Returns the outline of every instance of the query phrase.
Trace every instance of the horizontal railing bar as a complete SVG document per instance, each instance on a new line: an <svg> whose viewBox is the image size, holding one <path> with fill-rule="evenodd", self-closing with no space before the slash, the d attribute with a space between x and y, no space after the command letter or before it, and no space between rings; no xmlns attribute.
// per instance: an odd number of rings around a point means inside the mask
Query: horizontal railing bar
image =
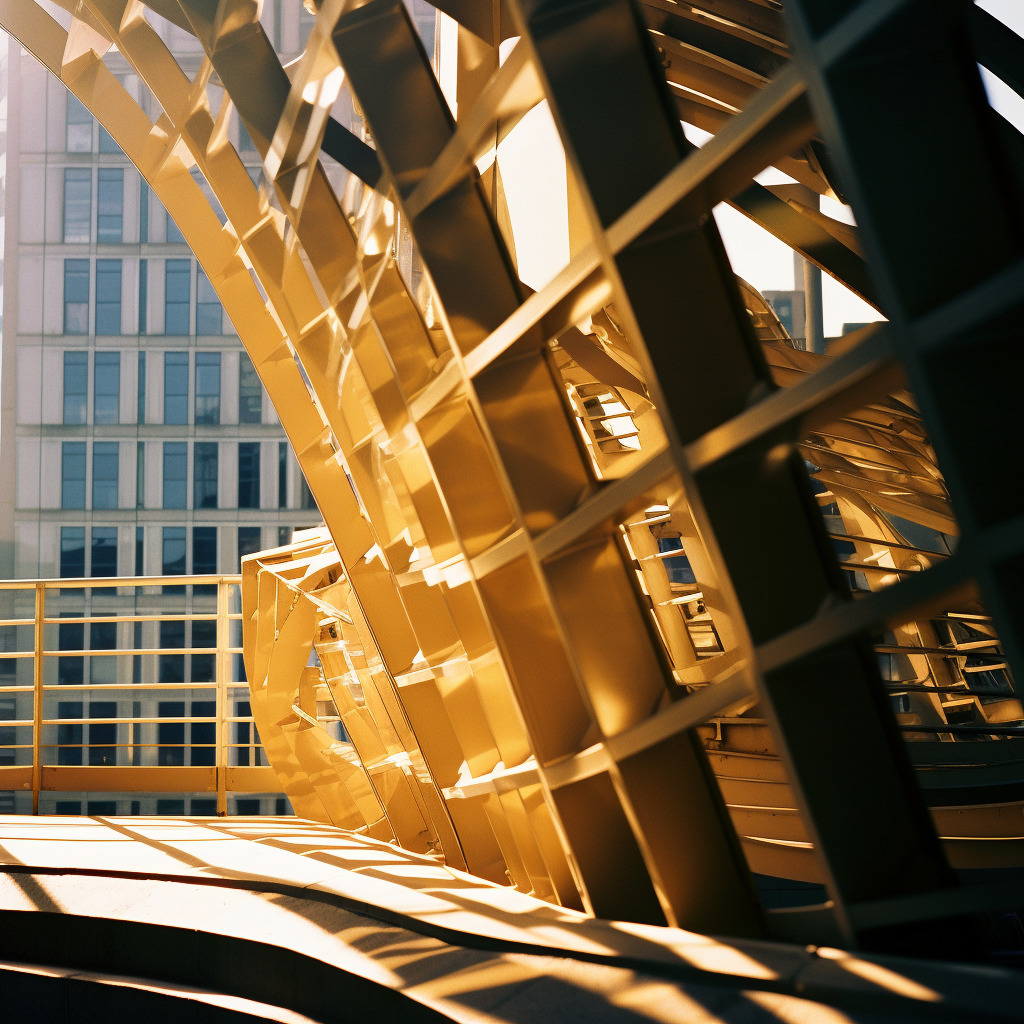
<svg viewBox="0 0 1024 1024"><path fill-rule="evenodd" d="M213 724L217 723L217 718L209 716L196 717L158 716L140 716L131 718L97 717L55 718L43 718L40 723L43 726L122 724L126 725L141 724ZM100 741L91 741L86 745L109 746L116 744Z"/></svg>
<svg viewBox="0 0 1024 1024"><path fill-rule="evenodd" d="M93 616L76 616L48 617L43 620L45 625L58 625L83 623L154 622L217 621L217 614L205 613L187 613L179 614L125 615Z"/></svg>
<svg viewBox="0 0 1024 1024"><path fill-rule="evenodd" d="M157 576L44 578L28 580L0 580L0 590L35 590L40 583L47 589L108 589L118 587L131 588L168 585L241 585L241 574L208 574L206 575L175 575Z"/></svg>
<svg viewBox="0 0 1024 1024"><path fill-rule="evenodd" d="M65 683L44 685L42 693L53 692L65 693L82 692L89 690L142 692L151 691L198 689L202 690L215 688L218 684L214 681L198 681L192 682L104 683ZM245 680L226 683L227 686L249 686ZM0 688L0 695L8 692L8 688ZM21 692L31 692L31 687L26 688L22 687Z"/></svg>
<svg viewBox="0 0 1024 1024"><path fill-rule="evenodd" d="M41 653L42 657L48 658L57 657L86 657L90 656L125 657L140 655L175 655L196 654L241 653L243 648L226 647L222 648L212 647L195 648L191 647L169 648L134 648L130 649L120 648L102 649L56 649L46 648Z"/></svg>

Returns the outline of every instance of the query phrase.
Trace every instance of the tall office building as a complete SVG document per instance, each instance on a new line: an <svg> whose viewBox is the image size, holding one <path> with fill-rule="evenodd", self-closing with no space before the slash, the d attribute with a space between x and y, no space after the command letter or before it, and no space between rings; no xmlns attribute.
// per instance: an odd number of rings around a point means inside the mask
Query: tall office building
<svg viewBox="0 0 1024 1024"><path fill-rule="evenodd" d="M8 168L0 442L0 578L97 577L238 572L240 556L289 541L293 529L321 521L273 408L212 287L181 234L134 166L83 105L14 42L9 46ZM203 683L213 678L213 655L164 653L144 656L60 656L46 669L49 682L82 686L82 693L64 691L48 713L77 723L43 730L44 754L52 764L211 765L213 725L187 721L212 715L209 691L149 691L141 702L119 691L91 690L90 685L130 682ZM50 593L46 614L69 619L54 626L61 651L202 648L213 645L215 621L75 622L91 615L214 611L216 598L200 588L168 587L129 597L112 591ZM39 809L77 813L210 813L212 800L205 796L138 799L58 793ZM264 25L281 53L295 55L303 49L314 19L298 0L274 0L264 6ZM147 10L147 16L190 76L200 67L202 53L197 39ZM152 107L152 97L122 55L112 49L103 60L132 97ZM254 180L260 176L260 157L233 112L228 133ZM32 719L31 694L0 695L0 720ZM19 763L15 729L0 729L0 763ZM24 649L26 627L0 627L0 650ZM0 662L0 682L32 682L19 673L14 659ZM83 720L140 717L166 720L141 727ZM24 795L0 792L0 811L23 808ZM31 594L1 617L31 615ZM277 800L263 799L259 810L278 810ZM248 703L239 698L234 715L247 715ZM252 799L230 810L257 811ZM234 724L236 742L250 725Z"/></svg>

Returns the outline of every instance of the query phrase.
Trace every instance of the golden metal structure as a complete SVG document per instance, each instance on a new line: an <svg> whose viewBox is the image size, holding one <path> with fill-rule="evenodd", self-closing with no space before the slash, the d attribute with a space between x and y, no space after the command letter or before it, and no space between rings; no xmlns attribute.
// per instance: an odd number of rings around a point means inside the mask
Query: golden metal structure
<svg viewBox="0 0 1024 1024"><path fill-rule="evenodd" d="M976 59L1009 76L1020 45L969 4L772 2L768 0L445 3L435 66L400 0L323 0L303 58L282 69L251 0L63 0L68 29L33 3L0 0L0 21L95 113L165 202L216 288L282 419L327 530L244 563L245 649L255 717L297 811L389 839L593 915L735 934L772 934L870 944L919 922L1007 906L1008 891L954 875L957 865L1020 864L1020 706L1007 667L1019 654L1020 506L990 492L1006 471L971 444L986 406L960 394L956 376L998 390L1012 377L1007 332L1021 306L1019 141L982 102ZM733 275L710 213L727 201L887 314L823 358L796 351L760 296ZM969 215L947 203L927 188L943 152L908 141L888 102L905 80L920 83L920 123L964 133L956 171L978 200ZM752 872L820 880L822 902L784 913L761 905ZM857 230L807 205L806 193L753 180L772 165L815 194L852 200ZM102 63L114 45L163 110L150 122ZM196 36L206 56L191 79L173 61L157 30L163 19ZM236 112L263 158L264 183L254 186L227 138ZM977 765L977 791L967 803L922 794L918 777L963 794L957 760ZM900 183L871 163L875 134L912 169ZM713 135L700 150L686 141L679 118ZM1007 412L999 426L1015 441L1021 424ZM196 180L203 179L224 212L223 225Z"/></svg>

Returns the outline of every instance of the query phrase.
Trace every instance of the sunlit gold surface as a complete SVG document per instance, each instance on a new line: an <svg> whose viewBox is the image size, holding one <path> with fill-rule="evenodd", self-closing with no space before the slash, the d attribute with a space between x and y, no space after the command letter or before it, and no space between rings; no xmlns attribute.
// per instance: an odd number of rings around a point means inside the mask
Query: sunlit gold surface
<svg viewBox="0 0 1024 1024"><path fill-rule="evenodd" d="M880 841L843 868L803 795L813 785L790 729L868 728L880 745L892 731L861 684L868 639L887 661L883 676L910 737L957 749L963 722L984 732L1024 716L972 578L945 579L885 604L875 598L947 558L957 529L945 484L887 335L868 329L827 360L795 349L757 291L734 278L708 217L726 199L864 296L871 292L855 230L750 182L772 164L822 196L836 193L818 158L816 128L774 4L731 2L726 34L757 50L756 69L691 51L672 36L663 4L642 4L680 117L717 135L692 153L674 135L637 170L624 158L601 173L597 138L571 119L551 63L584 61L588 37L624 40L602 56L630 88L638 139L665 127L663 83L646 74L649 46L634 39L637 11L623 2L580 10L580 32L557 51L531 4L495 5L488 25L459 10L438 75L454 85L443 96L400 2L323 0L305 56L284 72L258 20L258 4L237 0L149 4L197 35L206 54L191 81L174 62L137 1L69 0L70 34L32 3L0 0L0 21L98 115L170 210L214 284L279 413L325 521L325 531L243 564L245 653L255 719L295 809L594 915L743 935L766 931L749 871L825 882L837 918L821 931L812 913L803 934L854 940L858 901L895 923L918 913L898 899L901 884L943 892L941 853L901 774L902 754L877 758L878 791L858 810L891 836L901 882L879 883L888 854ZM1021 864L1012 800L982 809L940 802L934 817L955 865ZM509 197L534 169L510 141L523 128L553 140L537 157L553 167L550 230L532 223ZM354 125L373 187L319 159L330 112ZM101 62L114 43L165 111L150 124ZM265 186L253 186L226 135L235 107L264 159ZM805 653L825 664L835 667L797 702ZM228 218L222 227L189 171L196 166ZM750 508L736 467L775 500ZM959 769L946 750L921 769ZM857 716L829 724L833 700ZM556 235L566 259L542 259ZM762 721L756 701L778 705ZM905 535L918 526L936 543Z"/></svg>
<svg viewBox="0 0 1024 1024"><path fill-rule="evenodd" d="M9 1011L14 972L30 972L36 981L29 1011L16 1019L40 1019L61 979L72 982L67 1005L82 1016L90 1006L89 983L123 986L179 998L180 1016L160 1006L167 1019L188 1019L205 1003L291 1024L362 1016L409 1021L428 1008L432 1020L476 1024L547 1024L591 1014L610 1024L692 1021L720 1024L749 1020L752 1001L766 1020L883 1022L903 1018L954 1022L972 1014L1007 1022L1020 986L1012 973L747 940L723 940L676 929L598 921L445 867L433 859L325 825L293 818L2 818L0 824L0 982ZM140 1005L132 1001L107 1010L125 1017Z"/></svg>

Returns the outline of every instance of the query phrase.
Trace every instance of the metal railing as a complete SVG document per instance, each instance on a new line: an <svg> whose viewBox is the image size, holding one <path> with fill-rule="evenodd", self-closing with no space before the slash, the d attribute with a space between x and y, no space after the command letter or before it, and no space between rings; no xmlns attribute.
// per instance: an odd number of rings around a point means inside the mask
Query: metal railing
<svg viewBox="0 0 1024 1024"><path fill-rule="evenodd" d="M241 657L240 577L236 575L121 577L0 581L0 793L32 795L31 813L39 813L41 794L205 794L204 805L216 793L216 813L227 814L229 794L277 794L281 787L263 752L248 705L248 689Z"/></svg>

